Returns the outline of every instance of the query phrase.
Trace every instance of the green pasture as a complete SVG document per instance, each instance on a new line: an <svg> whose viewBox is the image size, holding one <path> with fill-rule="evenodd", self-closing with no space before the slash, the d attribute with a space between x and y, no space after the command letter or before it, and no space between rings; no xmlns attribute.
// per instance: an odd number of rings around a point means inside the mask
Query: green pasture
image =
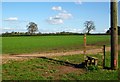
<svg viewBox="0 0 120 82"><path fill-rule="evenodd" d="M34 59L24 60L24 61L13 61L13 60L9 61L10 62L2 65L2 78L3 80L118 80L118 77L120 78L118 74L118 70L108 70L108 69L104 69L102 68L102 55L99 54L90 54L91 56L97 57L98 59L99 60L97 70L87 70L86 68L79 67L80 63L83 62L84 59L83 58L85 57L81 54L70 55L70 56L60 56L60 57L52 57L52 58L48 58L48 57L39 57ZM110 67L110 55L109 52L106 53L106 67ZM119 63L119 68L120 68L120 63ZM119 58L120 58L120 54L119 54ZM119 70L119 74L120 74L120 70ZM119 62L120 62L120 59L119 59ZM119 52L120 53L120 51Z"/></svg>
<svg viewBox="0 0 120 82"><path fill-rule="evenodd" d="M12 37L2 37L2 53L5 54L13 54L30 53L35 53L48 52L57 51L55 52L62 51L83 49L83 35L70 35L72 36L68 35L70 36L28 36ZM97 46L108 45L110 44L110 36L108 35L87 35L87 43L88 45Z"/></svg>
<svg viewBox="0 0 120 82"><path fill-rule="evenodd" d="M118 78L120 79L120 70L113 70L103 69L102 66L102 56L99 52L99 54L88 54L91 56L97 57L99 61L98 60L98 65L97 70L88 70L85 68L83 68L79 67L80 63L84 61L84 55L82 54L78 54L66 56L52 57L51 58L45 57L40 57L32 59L19 61L11 60L7 63L6 64L2 64L2 79L5 80L118 80ZM55 51L62 50L62 49L71 50L75 48L76 49L82 49L83 43L83 36L38 36L34 37L3 37L2 39L3 43L2 49L3 47L3 53L13 54L18 53L27 53L42 52L51 51L55 49ZM100 36L87 36L87 44L95 46L101 46L104 44L108 45L109 46L110 44L109 39L110 41L110 36L104 35ZM106 67L110 68L110 52L106 52ZM119 63L120 61L120 50L119 52ZM120 42L120 36L119 38L119 44ZM119 64L119 69L120 67L120 62Z"/></svg>

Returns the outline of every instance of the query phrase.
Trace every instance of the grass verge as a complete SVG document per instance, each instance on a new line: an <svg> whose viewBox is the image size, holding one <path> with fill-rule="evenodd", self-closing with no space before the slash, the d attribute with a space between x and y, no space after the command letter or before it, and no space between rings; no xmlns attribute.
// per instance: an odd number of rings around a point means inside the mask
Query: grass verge
<svg viewBox="0 0 120 82"><path fill-rule="evenodd" d="M118 80L118 70L112 70L102 69L101 64L102 66L102 59L101 61L102 56L99 54L95 55L90 55L99 58L99 63L98 61L99 69L97 70L89 71L84 68L79 68L75 66L78 65L84 60L83 57L85 56L81 55L73 55L69 56L53 57L51 58L41 57L33 59L21 61L10 61L9 63L5 64L3 64L3 68L2 75L3 80ZM110 54L106 53L106 66L110 67L109 66L108 63L110 62L109 55ZM119 69L120 67L120 62L119 64ZM120 59L120 55L119 53L119 57ZM120 54L120 51L119 52ZM120 74L120 71L119 72Z"/></svg>

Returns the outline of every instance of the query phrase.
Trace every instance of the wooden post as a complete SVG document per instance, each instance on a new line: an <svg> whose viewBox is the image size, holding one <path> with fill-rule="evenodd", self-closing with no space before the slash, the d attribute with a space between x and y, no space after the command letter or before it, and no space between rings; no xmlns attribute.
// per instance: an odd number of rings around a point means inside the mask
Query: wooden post
<svg viewBox="0 0 120 82"><path fill-rule="evenodd" d="M98 59L94 59L94 64L96 67L98 63Z"/></svg>
<svg viewBox="0 0 120 82"><path fill-rule="evenodd" d="M86 34L84 34L84 61L86 58Z"/></svg>
<svg viewBox="0 0 120 82"><path fill-rule="evenodd" d="M118 11L117 5L118 7L117 2L117 0L111 0L111 69L115 70L118 69L118 27L117 29L118 21L118 17L117 19L118 15L117 12L118 14L117 10Z"/></svg>
<svg viewBox="0 0 120 82"><path fill-rule="evenodd" d="M105 68L105 45L103 45L103 68Z"/></svg>

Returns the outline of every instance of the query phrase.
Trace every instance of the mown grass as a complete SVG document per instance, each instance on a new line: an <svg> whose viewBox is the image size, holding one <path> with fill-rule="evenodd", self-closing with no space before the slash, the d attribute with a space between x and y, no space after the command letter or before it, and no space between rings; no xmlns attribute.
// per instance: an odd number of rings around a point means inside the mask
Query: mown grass
<svg viewBox="0 0 120 82"><path fill-rule="evenodd" d="M72 35L70 36L32 36L10 37L2 37L2 53L5 54L14 54L29 53L38 53L45 52L60 51L60 52L63 51L70 50L83 49L83 36L81 35L76 36ZM108 45L110 44L110 36L108 35L87 35L87 43L88 45L101 46L105 44Z"/></svg>
<svg viewBox="0 0 120 82"><path fill-rule="evenodd" d="M89 56L93 56L99 58L98 67L100 69L91 71L84 69L86 68L79 68L75 67L75 65L79 65L84 60L83 57L85 56L78 54L80 55L72 55L68 56L54 57L50 58L42 57L28 60L20 61L10 61L9 63L5 64L3 64L3 71L2 76L3 80L57 80L55 79L60 80L118 80L118 72L119 71L115 70L102 69L102 59L101 61L102 56L101 54L91 55ZM107 51L106 56L106 66L109 67L111 66L107 64L110 63L109 54ZM72 71L69 67L71 67L76 70ZM61 71L65 69L67 69L66 71L70 70L68 71L70 72ZM120 57L120 50L119 52L119 59ZM120 63L119 64L119 69L120 67ZM120 58L119 61L120 62ZM84 71L81 71L82 70Z"/></svg>
<svg viewBox="0 0 120 82"><path fill-rule="evenodd" d="M70 73L63 76L62 80L66 79L67 80L73 79L76 80L118 80L118 72L116 71L102 70L97 71L91 72L91 71L86 73L82 75L78 75L74 73Z"/></svg>

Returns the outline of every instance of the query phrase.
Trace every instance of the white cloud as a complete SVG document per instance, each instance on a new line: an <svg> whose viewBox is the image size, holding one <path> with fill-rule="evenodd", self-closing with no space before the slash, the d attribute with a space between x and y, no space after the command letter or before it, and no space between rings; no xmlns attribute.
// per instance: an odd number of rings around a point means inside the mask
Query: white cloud
<svg viewBox="0 0 120 82"><path fill-rule="evenodd" d="M79 29L73 29L73 32L78 33L79 33L83 30Z"/></svg>
<svg viewBox="0 0 120 82"><path fill-rule="evenodd" d="M26 30L28 28L15 28L7 27L3 27L2 30Z"/></svg>
<svg viewBox="0 0 120 82"><path fill-rule="evenodd" d="M49 23L52 24L63 24L63 20L61 18L54 16L56 17L48 17L50 18L46 21Z"/></svg>
<svg viewBox="0 0 120 82"><path fill-rule="evenodd" d="M63 13L67 13L67 11L65 10L60 11Z"/></svg>
<svg viewBox="0 0 120 82"><path fill-rule="evenodd" d="M47 22L51 24L63 24L64 22L64 20L72 18L72 14L68 13L59 13L59 14L53 17L49 17L49 19L47 19Z"/></svg>
<svg viewBox="0 0 120 82"><path fill-rule="evenodd" d="M61 11L56 15L48 18L47 21L49 24L63 24L64 22L64 20L72 18L72 14L67 12L66 10L63 10L61 6L53 6L52 9L53 10Z"/></svg>
<svg viewBox="0 0 120 82"><path fill-rule="evenodd" d="M18 32L26 32L27 30L27 28L22 28L18 27L20 28L7 27L1 27L0 30L2 33L9 32L13 32L11 31Z"/></svg>
<svg viewBox="0 0 120 82"><path fill-rule="evenodd" d="M70 27L60 27L62 28L59 27L57 28L47 29L43 28L39 30L43 33L50 33L63 32L63 31L68 32L77 33L81 33L82 29Z"/></svg>
<svg viewBox="0 0 120 82"><path fill-rule="evenodd" d="M10 17L4 20L5 21L17 21L19 19L16 17Z"/></svg>
<svg viewBox="0 0 120 82"><path fill-rule="evenodd" d="M72 18L72 14L70 13L59 13L58 16L62 19L68 19Z"/></svg>
<svg viewBox="0 0 120 82"><path fill-rule="evenodd" d="M53 16L53 19L60 19L62 18L58 15L57 14L54 18Z"/></svg>
<svg viewBox="0 0 120 82"><path fill-rule="evenodd" d="M77 33L81 33L82 29L74 28L70 28L68 27L67 29L66 27L64 31L69 32Z"/></svg>
<svg viewBox="0 0 120 82"><path fill-rule="evenodd" d="M3 27L5 28L2 28L2 30L14 30L14 28L7 27Z"/></svg>
<svg viewBox="0 0 120 82"><path fill-rule="evenodd" d="M62 7L60 6L54 6L53 5L52 10L61 11L62 9Z"/></svg>
<svg viewBox="0 0 120 82"><path fill-rule="evenodd" d="M104 33L105 32L109 29L104 29Z"/></svg>

